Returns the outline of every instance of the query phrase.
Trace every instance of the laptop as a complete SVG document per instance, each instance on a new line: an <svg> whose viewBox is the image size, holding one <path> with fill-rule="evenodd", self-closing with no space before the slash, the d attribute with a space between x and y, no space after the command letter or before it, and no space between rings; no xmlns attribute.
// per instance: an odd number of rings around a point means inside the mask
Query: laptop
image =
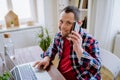
<svg viewBox="0 0 120 80"><path fill-rule="evenodd" d="M8 54L5 54L5 59L6 65L11 74L12 79L15 80L52 80L52 79L46 70L38 70L37 68L33 67L33 64L36 62L31 62L23 64L17 65L14 64L10 58Z"/></svg>

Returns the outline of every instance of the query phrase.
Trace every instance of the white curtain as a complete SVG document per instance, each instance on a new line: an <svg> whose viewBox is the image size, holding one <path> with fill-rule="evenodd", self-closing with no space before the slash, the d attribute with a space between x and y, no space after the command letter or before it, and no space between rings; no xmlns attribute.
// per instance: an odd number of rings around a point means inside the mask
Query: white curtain
<svg viewBox="0 0 120 80"><path fill-rule="evenodd" d="M94 9L92 13L90 13L95 15L93 16L92 14L92 20L95 22L90 21L92 22L92 28L91 30L94 36L99 42L100 47L101 47L110 51L112 51L113 47L114 38L116 33L117 33L116 30L118 29L114 28L117 26L113 26L113 20L114 4L114 0L92 0L95 2L93 2L94 4L93 5Z"/></svg>

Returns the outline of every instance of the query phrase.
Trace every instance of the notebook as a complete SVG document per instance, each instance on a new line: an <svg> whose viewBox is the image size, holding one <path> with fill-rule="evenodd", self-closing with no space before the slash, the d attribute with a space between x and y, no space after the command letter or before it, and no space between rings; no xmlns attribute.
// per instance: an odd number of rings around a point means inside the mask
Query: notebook
<svg viewBox="0 0 120 80"><path fill-rule="evenodd" d="M52 79L46 70L38 70L37 68L33 67L33 64L36 62L31 62L19 65L15 65L11 60L8 54L5 54L5 59L6 65L8 68L12 76L13 79L14 77L14 80L52 80Z"/></svg>

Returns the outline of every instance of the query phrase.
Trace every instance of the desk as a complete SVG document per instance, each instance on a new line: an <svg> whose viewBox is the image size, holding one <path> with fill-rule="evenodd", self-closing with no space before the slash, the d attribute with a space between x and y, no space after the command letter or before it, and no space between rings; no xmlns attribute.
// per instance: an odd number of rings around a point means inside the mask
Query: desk
<svg viewBox="0 0 120 80"><path fill-rule="evenodd" d="M19 49L15 49L15 58L16 59L12 60L15 64L16 65L25 63L34 61L42 59L40 57L40 53L42 53L42 51L40 47L38 46L33 46L31 47L23 48ZM51 76L52 80L66 80L64 78L58 70L52 65L51 65L48 71L49 75Z"/></svg>

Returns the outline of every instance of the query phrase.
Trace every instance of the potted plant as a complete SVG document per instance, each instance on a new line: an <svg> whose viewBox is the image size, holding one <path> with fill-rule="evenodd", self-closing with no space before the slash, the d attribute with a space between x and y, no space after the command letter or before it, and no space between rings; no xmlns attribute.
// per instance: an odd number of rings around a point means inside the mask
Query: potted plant
<svg viewBox="0 0 120 80"><path fill-rule="evenodd" d="M10 73L8 72L6 72L2 75L0 75L0 80L8 80L10 77Z"/></svg>
<svg viewBox="0 0 120 80"><path fill-rule="evenodd" d="M39 46L43 49L41 50L46 51L50 45L50 44L52 40L48 32L48 29L46 28L41 27L41 33L38 34L39 39L40 37Z"/></svg>

